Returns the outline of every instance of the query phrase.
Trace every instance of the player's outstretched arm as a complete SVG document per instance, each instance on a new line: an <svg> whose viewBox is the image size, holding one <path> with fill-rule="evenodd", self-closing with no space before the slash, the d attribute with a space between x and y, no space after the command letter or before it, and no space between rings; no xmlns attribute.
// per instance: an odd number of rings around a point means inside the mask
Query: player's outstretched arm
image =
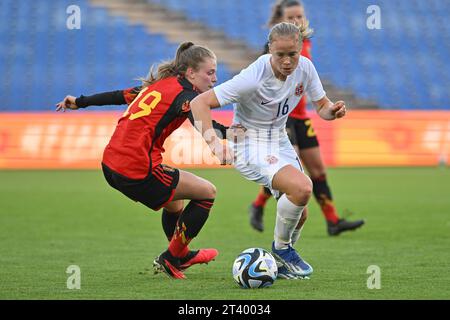
<svg viewBox="0 0 450 320"><path fill-rule="evenodd" d="M313 102L316 107L317 112L322 119L327 120L333 120L344 117L346 114L346 109L345 102L343 101L338 101L335 103L331 102L327 96L325 95L322 99Z"/></svg>
<svg viewBox="0 0 450 320"><path fill-rule="evenodd" d="M79 108L76 104L75 99L76 101L76 97L69 95L67 95L62 101L56 104L56 111L61 111L61 109L64 113L66 110L66 109L75 110Z"/></svg>
<svg viewBox="0 0 450 320"><path fill-rule="evenodd" d="M81 108L85 108L89 106L117 105L129 104L136 97L140 90L140 87L136 87L123 90L118 90L107 92L100 93L88 96L81 95L81 96L77 98L73 96L69 95L64 98L64 100L56 104L56 111L61 111L61 109L65 113L66 109L75 110Z"/></svg>

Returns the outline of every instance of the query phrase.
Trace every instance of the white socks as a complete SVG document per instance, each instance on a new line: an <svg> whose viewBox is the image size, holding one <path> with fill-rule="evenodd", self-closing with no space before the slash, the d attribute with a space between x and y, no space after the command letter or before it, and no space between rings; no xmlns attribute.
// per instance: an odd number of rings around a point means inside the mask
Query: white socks
<svg viewBox="0 0 450 320"><path fill-rule="evenodd" d="M286 249L291 242L295 228L299 221L305 206L298 206L293 203L283 194L279 199L277 205L277 212L274 235L275 247L278 250L282 249ZM300 235L300 229L296 236L297 240Z"/></svg>
<svg viewBox="0 0 450 320"><path fill-rule="evenodd" d="M300 238L301 232L303 228L304 225L303 225L298 229L294 229L291 239L291 245L294 246L294 245L298 240Z"/></svg>

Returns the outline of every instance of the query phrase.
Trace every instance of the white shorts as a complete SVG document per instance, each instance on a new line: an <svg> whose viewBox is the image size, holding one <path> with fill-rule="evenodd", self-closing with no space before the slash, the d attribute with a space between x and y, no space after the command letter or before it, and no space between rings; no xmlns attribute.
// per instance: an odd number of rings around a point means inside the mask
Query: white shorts
<svg viewBox="0 0 450 320"><path fill-rule="evenodd" d="M300 161L293 147L288 138L287 134L283 134L274 139L270 139L258 137L254 137L246 135L245 139L232 141L228 141L229 147L233 150L235 158L234 166L240 172L242 176L249 180L254 181L270 189L273 195L278 198L280 193L272 187L272 181L275 174L287 165L291 165L301 171L303 171Z"/></svg>

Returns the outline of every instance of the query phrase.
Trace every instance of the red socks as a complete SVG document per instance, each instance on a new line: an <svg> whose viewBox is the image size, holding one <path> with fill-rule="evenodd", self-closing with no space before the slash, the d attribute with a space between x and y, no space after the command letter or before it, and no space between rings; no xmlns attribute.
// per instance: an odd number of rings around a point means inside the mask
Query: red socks
<svg viewBox="0 0 450 320"><path fill-rule="evenodd" d="M339 219L336 208L335 207L332 201L323 196L321 201L320 202L321 209L323 214L324 215L326 220L331 222L335 225L337 223Z"/></svg>
<svg viewBox="0 0 450 320"><path fill-rule="evenodd" d="M257 195L257 197L253 203L254 206L257 207L264 207L267 201L271 196L266 194L267 193L261 192Z"/></svg>

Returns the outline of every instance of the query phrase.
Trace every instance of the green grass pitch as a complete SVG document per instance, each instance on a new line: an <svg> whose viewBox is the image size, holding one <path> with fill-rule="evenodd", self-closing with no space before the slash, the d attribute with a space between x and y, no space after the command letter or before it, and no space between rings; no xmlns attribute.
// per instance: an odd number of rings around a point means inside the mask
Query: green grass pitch
<svg viewBox="0 0 450 320"><path fill-rule="evenodd" d="M243 179L234 169L192 171L217 185L218 195L209 219L201 233L191 244L191 248L214 247L220 251L218 258L208 265L194 266L186 271L187 280L172 280L161 274L154 275L151 266L154 257L166 248L167 244L160 222L160 214L129 200L108 186L100 171L0 171L0 299L295 299L450 299L450 170L445 168L342 168L329 170L328 176L339 212L348 209L356 213L349 219L366 218L366 224L362 229L331 238L326 235L324 220L314 199L310 203L310 215L297 248L315 270L310 280L277 280L271 288L248 290L240 289L231 277L232 263L237 254L249 247L263 247L269 249L273 234L275 201L270 201L265 214L266 231L262 234L252 230L248 223L247 207L257 191L257 185ZM81 270L81 290L68 290L66 267L77 264ZM381 273L381 289L367 289L367 268L372 265L380 266Z"/></svg>

